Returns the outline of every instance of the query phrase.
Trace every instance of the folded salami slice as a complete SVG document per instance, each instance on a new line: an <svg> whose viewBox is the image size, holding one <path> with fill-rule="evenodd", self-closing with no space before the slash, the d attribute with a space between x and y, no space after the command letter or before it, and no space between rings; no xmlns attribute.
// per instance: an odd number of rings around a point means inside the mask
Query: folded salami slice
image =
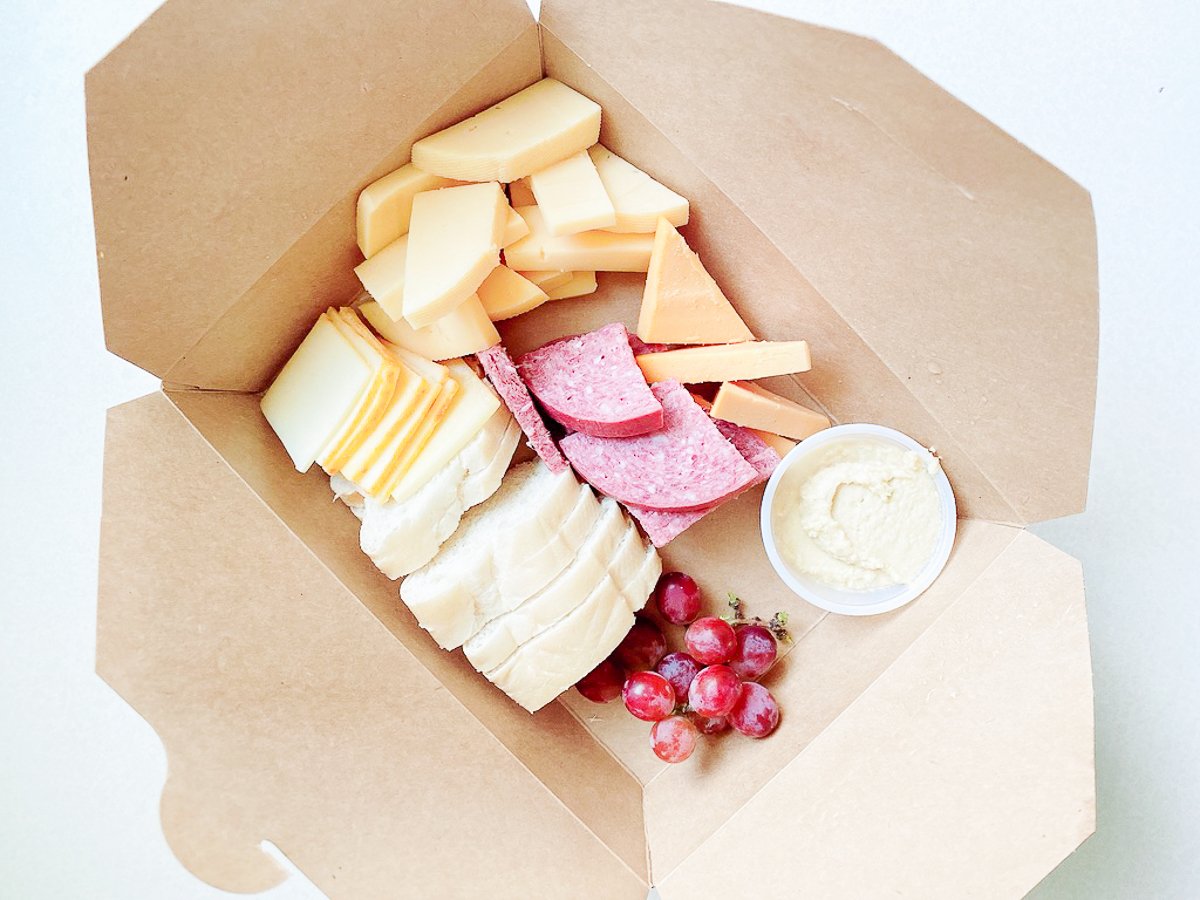
<svg viewBox="0 0 1200 900"><path fill-rule="evenodd" d="M627 510L639 523L655 547L662 547L722 504L718 503L701 510L675 512L649 509L633 505L627 505ZM747 429L724 421L715 421L716 426L745 459L755 468L757 475L746 489L767 480L781 460L779 454L759 437Z"/></svg>
<svg viewBox="0 0 1200 900"><path fill-rule="evenodd" d="M657 510L684 511L705 509L745 489L758 474L679 383L665 380L650 387L664 411L664 427L654 433L630 438L600 438L578 432L565 437L559 445L576 472L600 491L623 502Z"/></svg>
<svg viewBox="0 0 1200 900"><path fill-rule="evenodd" d="M597 437L631 437L659 430L663 424L663 407L650 390L630 348L630 336L623 324L613 323L591 332L553 341L521 357L517 362L520 375L547 414L571 430Z"/></svg>
<svg viewBox="0 0 1200 900"><path fill-rule="evenodd" d="M652 344L644 342L636 333L628 333L628 341L632 351L635 356L650 353L663 352L671 348L672 345L657 343Z"/></svg>
<svg viewBox="0 0 1200 900"><path fill-rule="evenodd" d="M491 383L526 435L532 448L552 472L556 474L566 469L568 464L551 435L527 388L511 358L501 343L476 354Z"/></svg>

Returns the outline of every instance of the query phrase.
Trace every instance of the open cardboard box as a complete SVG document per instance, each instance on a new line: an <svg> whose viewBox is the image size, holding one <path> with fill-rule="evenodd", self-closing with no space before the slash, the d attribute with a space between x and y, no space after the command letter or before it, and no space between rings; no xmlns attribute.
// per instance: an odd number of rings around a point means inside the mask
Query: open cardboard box
<svg viewBox="0 0 1200 900"><path fill-rule="evenodd" d="M107 346L164 379L163 391L111 410L107 432L97 671L158 730L170 758L161 819L174 853L205 882L238 892L266 889L284 876L259 845L268 838L330 896L640 897L655 883L664 897L1016 896L1028 890L1094 829L1091 679L1080 564L1022 529L1027 523L1080 511L1085 501L1096 375L1097 297L1094 229L1087 192L873 41L725 6L686 0L545 0L540 27L522 0L305 0L301 2L170 0L88 75L86 104ZM688 764L669 767L650 754L645 724L570 694L531 717L419 629L388 582L358 550L354 516L332 501L322 473L297 476L258 411L257 396L323 308L355 294L354 202L360 188L406 161L412 142L548 74L603 104L603 142L693 201L687 235L759 337L810 339L814 370L771 386L821 406L837 421L874 421L900 428L938 451L959 497L959 539L944 574L922 598L898 612L865 620L824 615L791 596L770 570L757 533L758 492L726 506L666 548L665 564L695 574L716 602L732 589L758 614L788 609L797 643L768 678L785 716L769 740L709 739ZM510 323L505 339L516 349L636 313L640 278L608 275L597 297L559 303Z"/></svg>

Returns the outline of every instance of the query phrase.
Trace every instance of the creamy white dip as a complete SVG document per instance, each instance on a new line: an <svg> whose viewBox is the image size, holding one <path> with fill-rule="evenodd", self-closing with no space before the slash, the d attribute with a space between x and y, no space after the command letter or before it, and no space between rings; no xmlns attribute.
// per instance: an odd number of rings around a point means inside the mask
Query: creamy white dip
<svg viewBox="0 0 1200 900"><path fill-rule="evenodd" d="M942 509L933 476L940 464L930 452L916 452L882 439L850 438L832 443L794 465L779 482L772 512L772 526L780 556L796 574L807 576L841 590L860 591L910 583L915 580L933 553L942 525Z"/></svg>

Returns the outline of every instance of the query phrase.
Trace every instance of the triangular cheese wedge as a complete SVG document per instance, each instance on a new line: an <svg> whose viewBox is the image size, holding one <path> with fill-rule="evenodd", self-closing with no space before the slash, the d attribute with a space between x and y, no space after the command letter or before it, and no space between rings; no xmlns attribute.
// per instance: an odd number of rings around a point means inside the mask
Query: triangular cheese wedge
<svg viewBox="0 0 1200 900"><path fill-rule="evenodd" d="M502 265L497 267L479 287L478 296L487 315L492 322L502 321L527 312L546 302L548 298L545 291L515 271Z"/></svg>
<svg viewBox="0 0 1200 900"><path fill-rule="evenodd" d="M655 232L659 218L664 218L677 227L688 223L689 216L689 201L663 185L641 170L597 143L587 150L615 210L615 224L603 227L608 231L642 233ZM519 205L514 198L513 206Z"/></svg>
<svg viewBox="0 0 1200 900"><path fill-rule="evenodd" d="M391 319L399 319L402 315L409 239L407 233L380 250L368 259L354 268L361 284Z"/></svg>
<svg viewBox="0 0 1200 900"><path fill-rule="evenodd" d="M374 329L386 340L431 360L443 360L475 354L500 342L500 337L478 295L472 295L455 309L424 328L416 329L402 319L396 320L378 303L367 301L358 308Z"/></svg>
<svg viewBox="0 0 1200 900"><path fill-rule="evenodd" d="M696 253L690 249L678 231L665 218L658 221L637 329L638 337L649 343L696 344L721 344L755 340L754 336L704 267Z"/></svg>
<svg viewBox="0 0 1200 900"><path fill-rule="evenodd" d="M429 481L476 436L500 406L500 401L495 391L462 360L453 360L446 363L450 375L458 384L458 391L444 418L404 476L391 493L392 499L402 501L413 495Z"/></svg>
<svg viewBox="0 0 1200 900"><path fill-rule="evenodd" d="M550 300L560 300L588 295L597 292L598 286L595 272L581 271L572 273L572 278L563 284L547 290L547 295Z"/></svg>

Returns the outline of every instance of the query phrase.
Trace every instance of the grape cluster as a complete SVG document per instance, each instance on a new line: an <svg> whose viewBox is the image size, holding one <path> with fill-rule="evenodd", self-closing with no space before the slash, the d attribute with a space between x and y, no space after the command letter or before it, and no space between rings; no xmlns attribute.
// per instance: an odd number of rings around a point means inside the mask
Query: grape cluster
<svg viewBox="0 0 1200 900"><path fill-rule="evenodd" d="M591 702L606 703L621 697L627 710L637 718L651 723L651 747L658 757L669 763L683 762L693 753L700 734L717 734L731 729L753 738L767 737L778 725L781 712L772 694L757 681L771 668L778 654L777 638L771 627L755 623L732 623L715 616L700 617L702 602L700 589L692 578L678 571L662 574L652 597L665 621L687 626L684 641L688 652L667 652L667 641L657 623L641 616L612 655L576 684L577 691Z"/></svg>

